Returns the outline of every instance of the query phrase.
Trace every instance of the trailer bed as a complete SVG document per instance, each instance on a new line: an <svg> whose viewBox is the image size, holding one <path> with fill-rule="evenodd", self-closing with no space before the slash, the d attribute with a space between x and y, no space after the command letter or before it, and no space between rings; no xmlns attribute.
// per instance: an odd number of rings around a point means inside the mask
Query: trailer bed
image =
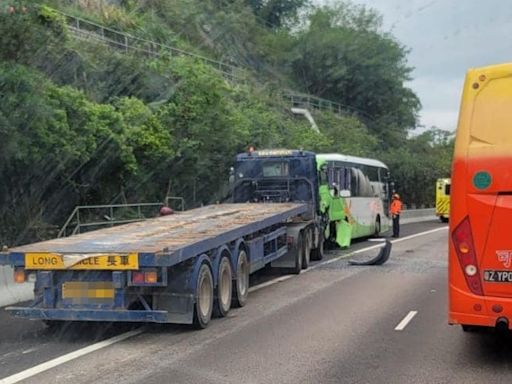
<svg viewBox="0 0 512 384"><path fill-rule="evenodd" d="M247 235L283 222L306 212L309 207L305 204L283 203L246 203L244 204L224 204L207 206L171 215L94 231L65 238L56 239L13 248L9 250L7 260L0 255L0 264L8 263L22 267L25 253L42 253L82 255L93 254L117 254L138 253L140 265L155 266L170 266L201 253L230 242Z"/></svg>

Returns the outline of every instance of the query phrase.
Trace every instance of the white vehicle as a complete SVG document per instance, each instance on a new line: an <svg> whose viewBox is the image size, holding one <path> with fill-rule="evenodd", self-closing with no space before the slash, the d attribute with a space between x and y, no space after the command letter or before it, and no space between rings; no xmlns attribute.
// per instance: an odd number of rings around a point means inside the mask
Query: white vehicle
<svg viewBox="0 0 512 384"><path fill-rule="evenodd" d="M346 214L351 227L351 238L367 237L387 231L390 227L389 209L390 193L388 182L389 178L389 171L387 166L379 160L351 156L340 154L317 154L317 161L319 165L325 164L327 168L329 184L339 191L340 196L345 197L346 207Z"/></svg>

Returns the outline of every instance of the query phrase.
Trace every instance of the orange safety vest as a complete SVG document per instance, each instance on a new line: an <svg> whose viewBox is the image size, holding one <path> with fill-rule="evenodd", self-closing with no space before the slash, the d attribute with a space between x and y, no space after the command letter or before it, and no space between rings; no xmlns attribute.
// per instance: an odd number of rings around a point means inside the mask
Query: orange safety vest
<svg viewBox="0 0 512 384"><path fill-rule="evenodd" d="M402 208L402 202L398 199L394 199L391 203L390 209L390 213L393 215L400 215Z"/></svg>

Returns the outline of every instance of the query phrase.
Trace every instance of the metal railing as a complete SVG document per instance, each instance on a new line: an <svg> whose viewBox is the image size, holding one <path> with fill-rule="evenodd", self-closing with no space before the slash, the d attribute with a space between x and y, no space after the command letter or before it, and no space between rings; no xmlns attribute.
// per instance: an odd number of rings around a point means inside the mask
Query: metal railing
<svg viewBox="0 0 512 384"><path fill-rule="evenodd" d="M233 83L241 84L245 83L248 76L248 70L240 66L226 63L208 58L204 56L167 45L148 40L109 28L85 19L57 11L65 18L69 31L78 39L96 42L116 49L123 53L134 52L141 53L149 57L176 56L185 56L194 58L214 68L227 80ZM292 107L302 107L310 110L329 111L335 114L342 115L353 114L370 119L369 115L362 110L326 99L306 94L297 93L289 90L282 92L281 98Z"/></svg>
<svg viewBox="0 0 512 384"><path fill-rule="evenodd" d="M196 59L212 67L219 72L225 79L235 82L243 82L243 77L237 76L236 72L244 71L240 67L215 60L187 51L163 44L137 37L127 33L118 31L101 25L88 20L57 11L65 18L68 29L76 38L83 40L88 40L103 44L121 51L126 52L134 51L152 57L158 58L164 56L184 56Z"/></svg>
<svg viewBox="0 0 512 384"><path fill-rule="evenodd" d="M185 210L185 200L181 197L167 196L164 203L145 203L123 204L77 206L73 211L60 230L57 236L59 238L81 233L83 229L89 230L107 226L112 226L140 221L159 216L160 208L173 202L178 202L178 208L174 203L174 208L181 211Z"/></svg>
<svg viewBox="0 0 512 384"><path fill-rule="evenodd" d="M301 107L310 110L314 110L329 111L335 114L343 115L354 114L371 120L371 116L362 110L346 105L326 99L311 95L289 92L283 92L282 95L283 99L288 100L293 107Z"/></svg>

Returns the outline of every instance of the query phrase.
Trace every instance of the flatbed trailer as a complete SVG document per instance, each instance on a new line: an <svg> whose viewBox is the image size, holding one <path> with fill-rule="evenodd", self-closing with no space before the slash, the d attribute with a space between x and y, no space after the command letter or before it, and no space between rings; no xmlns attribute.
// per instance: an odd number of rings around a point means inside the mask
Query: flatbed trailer
<svg viewBox="0 0 512 384"><path fill-rule="evenodd" d="M0 253L0 265L13 265L16 282L23 282L31 275L35 275L34 301L28 306L7 308L15 317L44 320L48 322L65 321L124 321L195 324L205 328L213 315L225 316L231 307L244 305L247 300L250 274L270 263L298 274L303 266L304 252L310 252L317 229L315 223L307 218L308 205L299 203L240 203L213 205L148 220L90 232L83 234L13 248Z"/></svg>

